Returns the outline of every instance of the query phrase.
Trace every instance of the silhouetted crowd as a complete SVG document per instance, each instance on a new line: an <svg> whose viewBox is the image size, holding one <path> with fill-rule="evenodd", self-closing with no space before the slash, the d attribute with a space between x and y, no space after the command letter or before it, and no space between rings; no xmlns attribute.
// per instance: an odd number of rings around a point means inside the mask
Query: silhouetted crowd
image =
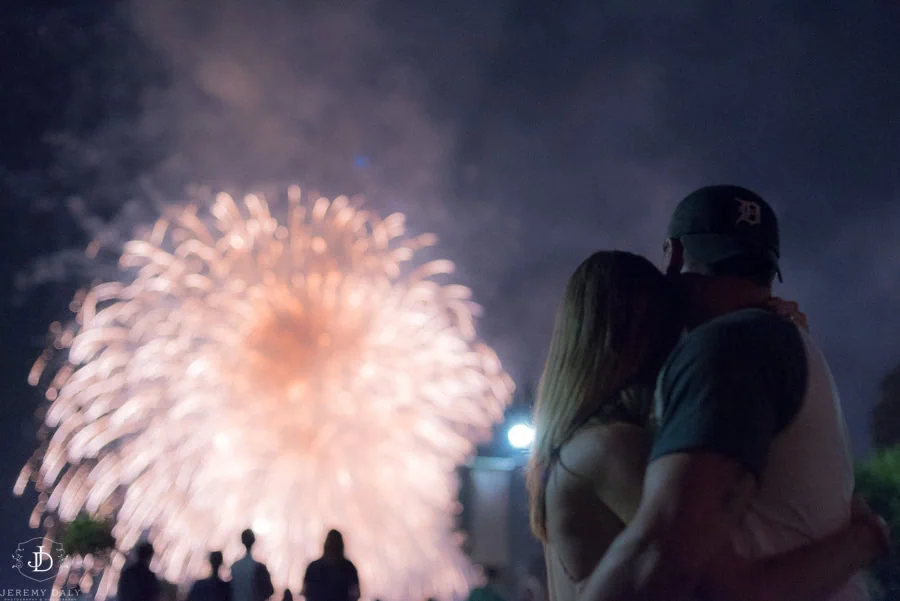
<svg viewBox="0 0 900 601"><path fill-rule="evenodd" d="M220 573L224 562L222 551L213 551L209 557L211 575L194 583L187 596L187 601L267 601L276 593L269 572L265 564L253 558L252 549L256 540L253 531L248 529L241 534L241 540L247 553L230 566L231 580L223 580ZM331 530L326 537L322 556L308 564L305 574L301 594L308 601L358 601L360 594L358 573L353 563L345 557L343 536L338 530ZM149 541L138 544L135 553L135 560L121 572L117 593L118 601L160 601L163 597L163 585L150 568L154 550ZM293 592L284 589L282 601L293 601Z"/></svg>

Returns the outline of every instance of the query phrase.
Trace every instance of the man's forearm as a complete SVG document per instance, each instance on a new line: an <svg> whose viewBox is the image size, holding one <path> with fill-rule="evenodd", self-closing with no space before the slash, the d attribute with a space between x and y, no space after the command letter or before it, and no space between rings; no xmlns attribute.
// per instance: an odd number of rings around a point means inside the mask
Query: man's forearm
<svg viewBox="0 0 900 601"><path fill-rule="evenodd" d="M612 545L580 589L577 601L661 601L686 601L691 598L699 583L696 572L675 559L676 554L665 552L656 545L635 538L626 530Z"/></svg>
<svg viewBox="0 0 900 601"><path fill-rule="evenodd" d="M753 490L754 480L741 466L729 458L710 453L672 453L657 460L648 467L643 498L634 519L616 539L581 588L578 601L680 601L692 598L710 566L731 543L731 531L742 516Z"/></svg>

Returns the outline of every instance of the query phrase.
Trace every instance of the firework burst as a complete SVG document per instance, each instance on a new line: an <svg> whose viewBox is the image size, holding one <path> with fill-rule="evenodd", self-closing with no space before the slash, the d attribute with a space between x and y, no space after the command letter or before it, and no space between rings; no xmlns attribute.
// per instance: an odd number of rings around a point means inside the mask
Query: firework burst
<svg viewBox="0 0 900 601"><path fill-rule="evenodd" d="M458 596L466 590L473 574L454 529L458 466L501 417L513 386L493 351L477 341L469 289L435 281L454 268L449 261L414 262L415 252L436 242L434 235L404 238L404 217L398 213L381 220L345 199L305 201L296 187L290 188L285 219L278 221L262 196L247 195L240 204L224 193L207 203L209 215L193 203L158 221L147 235L126 244L120 260L121 280L101 283L76 296L72 325L51 327L58 359L45 351L30 374L30 383L46 387L49 403L44 420L47 442L23 470L15 489L20 495L30 480L41 493L31 524L38 527L42 518L72 521L82 510L114 519L118 551L99 585L100 598L113 591L124 552L147 534L155 545L160 575L176 583L204 574L208 550L224 549L228 563L239 557L239 531L252 526L260 539L254 551L267 563L277 586L299 589L306 563L318 555L327 528L343 529L367 595L397 600Z"/></svg>

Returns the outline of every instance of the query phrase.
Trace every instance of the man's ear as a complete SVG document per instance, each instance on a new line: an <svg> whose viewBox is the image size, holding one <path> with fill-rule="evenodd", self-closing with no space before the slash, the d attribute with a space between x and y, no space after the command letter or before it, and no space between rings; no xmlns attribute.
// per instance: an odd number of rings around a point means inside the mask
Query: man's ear
<svg viewBox="0 0 900 601"><path fill-rule="evenodd" d="M684 266L684 249L680 240L675 238L666 238L663 248L664 252L664 257L663 270L665 274L670 276L680 274Z"/></svg>

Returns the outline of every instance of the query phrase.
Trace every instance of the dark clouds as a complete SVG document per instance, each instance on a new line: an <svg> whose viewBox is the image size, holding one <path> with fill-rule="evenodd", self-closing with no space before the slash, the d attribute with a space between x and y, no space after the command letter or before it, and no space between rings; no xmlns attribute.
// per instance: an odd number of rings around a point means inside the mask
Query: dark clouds
<svg viewBox="0 0 900 601"><path fill-rule="evenodd" d="M433 230L442 236L441 251L459 263L460 275L487 309L480 328L518 381L536 376L556 302L568 274L586 254L600 247L625 247L657 257L667 213L689 189L711 182L735 182L755 189L773 202L783 218L785 294L801 300L833 363L858 448L866 449L865 424L878 377L900 359L900 319L894 318L900 291L900 262L895 233L900 220L900 146L900 10L890 3L866 6L835 2L754 2L737 8L716 2L419 2L293 3L274 0L181 3L167 1L123 4L82 15L81 37L66 28L76 9L56 11L49 25L33 14L28 24L71 33L30 43L62 56L76 48L84 60L66 66L64 114L53 122L55 156L50 170L98 210L110 215L122 199L146 199L138 175L165 198L192 181L239 186L300 180L329 193L364 193L379 211L403 210L416 231ZM17 85L39 89L45 76L21 67ZM12 169L5 178L27 188L35 167Z"/></svg>

